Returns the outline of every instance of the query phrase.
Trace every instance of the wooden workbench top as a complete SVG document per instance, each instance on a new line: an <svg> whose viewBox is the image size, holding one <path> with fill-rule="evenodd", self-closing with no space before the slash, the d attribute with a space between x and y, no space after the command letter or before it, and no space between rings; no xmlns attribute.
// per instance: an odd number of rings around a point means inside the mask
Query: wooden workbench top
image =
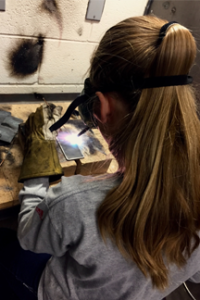
<svg viewBox="0 0 200 300"><path fill-rule="evenodd" d="M18 179L20 172L21 167L23 160L23 152L18 138L16 136L12 147L4 162L0 167L0 209L7 208L18 204L18 195L20 190L23 186L23 184L18 183ZM113 158L109 151L106 143L102 137L98 130L94 130L94 134L92 138L97 140L102 146L104 150L100 152L93 148L92 154L90 150L87 146L83 149L81 149L84 155L83 159L75 161L66 161L59 147L57 149L60 162L64 172L64 176L71 176L75 174L89 175L90 174L99 174L106 173L108 169ZM0 110L5 110L10 112L13 117L16 117L26 121L31 112L35 112L36 108L40 106L43 102L35 104L5 104L0 105ZM6 152L10 147L0 146L1 159L6 156ZM68 102L56 102L56 105L61 105L63 108L63 113L65 112L70 103ZM115 161L110 168L110 172L115 172L117 167ZM86 140L90 138L91 133L88 133L88 136L84 136ZM65 127L68 125L66 123Z"/></svg>

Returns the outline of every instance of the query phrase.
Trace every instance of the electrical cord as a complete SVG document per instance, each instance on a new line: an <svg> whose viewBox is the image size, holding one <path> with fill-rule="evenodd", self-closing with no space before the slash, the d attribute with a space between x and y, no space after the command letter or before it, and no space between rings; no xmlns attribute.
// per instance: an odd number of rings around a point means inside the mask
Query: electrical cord
<svg viewBox="0 0 200 300"><path fill-rule="evenodd" d="M183 285L185 289L191 298L191 299L196 300L197 300L190 291L188 287L184 281Z"/></svg>

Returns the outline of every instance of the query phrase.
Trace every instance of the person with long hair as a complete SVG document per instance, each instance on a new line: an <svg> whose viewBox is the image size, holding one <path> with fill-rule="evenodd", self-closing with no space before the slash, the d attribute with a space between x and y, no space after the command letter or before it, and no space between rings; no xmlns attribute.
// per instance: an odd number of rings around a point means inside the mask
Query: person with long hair
<svg viewBox="0 0 200 300"><path fill-rule="evenodd" d="M21 209L19 216L18 236L21 252L32 257L26 259L28 268L31 258L35 265L29 268L34 285L24 279L19 280L32 295L40 300L54 299L81 300L161 300L188 279L200 283L200 122L197 115L195 93L189 73L195 61L196 53L196 42L190 31L180 24L163 20L153 16L141 16L127 19L115 25L106 32L92 56L88 78L85 83L85 94L88 106L91 117L107 142L110 150L118 162L119 168L115 174L94 177L77 175L67 178L62 176L61 183L49 188L48 176L24 180L24 188L20 191ZM25 260L22 253L20 263Z"/></svg>

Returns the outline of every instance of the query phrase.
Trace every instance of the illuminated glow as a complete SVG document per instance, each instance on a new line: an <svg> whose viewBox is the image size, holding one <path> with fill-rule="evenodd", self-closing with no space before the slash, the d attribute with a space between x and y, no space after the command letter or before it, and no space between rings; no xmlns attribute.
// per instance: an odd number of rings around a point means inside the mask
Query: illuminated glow
<svg viewBox="0 0 200 300"><path fill-rule="evenodd" d="M65 143L70 143L70 144L75 146L76 145L80 146L84 143L83 142L82 136L77 136L77 133L73 132L74 133L60 132L58 134L58 139L64 143L67 142Z"/></svg>
<svg viewBox="0 0 200 300"><path fill-rule="evenodd" d="M81 137L78 137L77 134L73 133L69 135L68 134L67 141L68 141L73 145L79 145L79 147L82 143L82 141Z"/></svg>

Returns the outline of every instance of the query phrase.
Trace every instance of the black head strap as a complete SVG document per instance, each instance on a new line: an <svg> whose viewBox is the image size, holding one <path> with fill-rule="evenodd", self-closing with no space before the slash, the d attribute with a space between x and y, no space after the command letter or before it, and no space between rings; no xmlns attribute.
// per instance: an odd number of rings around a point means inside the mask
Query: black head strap
<svg viewBox="0 0 200 300"><path fill-rule="evenodd" d="M129 91L146 89L164 87L171 86L175 86L186 85L191 84L193 80L191 76L185 75L179 75L175 76L163 76L157 77L143 78L139 78L131 77L130 80L122 80L116 84L111 84L102 88L98 90L104 93L105 92L118 91L129 90Z"/></svg>
<svg viewBox="0 0 200 300"><path fill-rule="evenodd" d="M168 76L149 78L145 78L140 80L136 80L132 79L129 83L122 83L121 87L129 89L144 89L155 88L171 86L175 86L191 84L193 80L191 76L183 75L179 75L177 76ZM63 116L55 123L49 128L51 132L56 130L58 129L66 123L69 119L74 110L81 104L87 101L89 96L90 97L95 94L95 90L92 86L88 77L85 81L84 89L85 93L79 96L72 102ZM120 88L120 84L117 85L112 87L111 86L109 90L107 88L106 91L117 91Z"/></svg>
<svg viewBox="0 0 200 300"><path fill-rule="evenodd" d="M157 88L161 87L174 86L187 85L192 83L193 82L193 78L191 76L183 75L178 75L176 76L165 76L149 78L145 78L141 80L135 81L133 81L133 85L135 89L144 89Z"/></svg>
<svg viewBox="0 0 200 300"><path fill-rule="evenodd" d="M175 21L170 21L172 22L167 23L161 27L158 40L158 47L162 42L164 37L165 37L167 30L171 25L179 23Z"/></svg>
<svg viewBox="0 0 200 300"><path fill-rule="evenodd" d="M62 126L68 121L72 114L75 109L81 104L85 102L88 98L85 94L79 96L72 102L63 116L48 129L52 132L58 129Z"/></svg>

